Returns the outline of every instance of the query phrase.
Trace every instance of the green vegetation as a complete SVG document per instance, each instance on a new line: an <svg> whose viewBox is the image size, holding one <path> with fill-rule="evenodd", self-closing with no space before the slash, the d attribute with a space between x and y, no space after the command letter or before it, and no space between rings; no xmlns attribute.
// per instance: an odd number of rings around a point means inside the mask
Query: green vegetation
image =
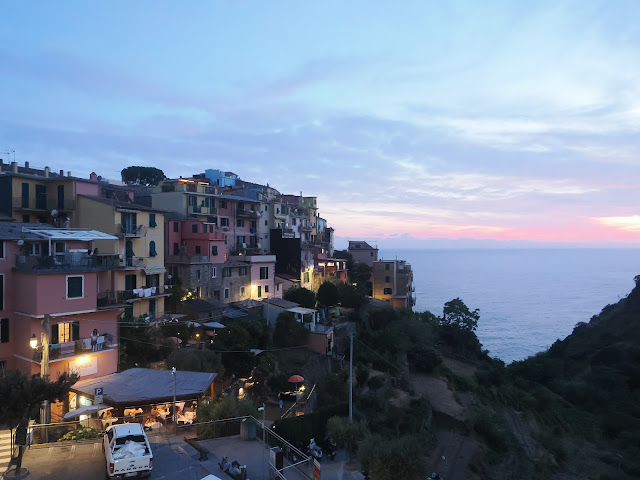
<svg viewBox="0 0 640 480"><path fill-rule="evenodd" d="M315 308L316 300L316 296L314 292L305 288L301 287L297 287L293 286L283 293L283 299L293 302L297 303L301 306L305 308Z"/></svg>
<svg viewBox="0 0 640 480"><path fill-rule="evenodd" d="M136 185L155 186L165 179L166 177L163 171L155 167L131 166L121 170L122 181L126 184L131 185L135 184Z"/></svg>
<svg viewBox="0 0 640 480"><path fill-rule="evenodd" d="M58 438L58 442L67 441L75 441L85 439L92 439L97 438L103 433L99 430L94 428L78 428L66 434L59 439Z"/></svg>

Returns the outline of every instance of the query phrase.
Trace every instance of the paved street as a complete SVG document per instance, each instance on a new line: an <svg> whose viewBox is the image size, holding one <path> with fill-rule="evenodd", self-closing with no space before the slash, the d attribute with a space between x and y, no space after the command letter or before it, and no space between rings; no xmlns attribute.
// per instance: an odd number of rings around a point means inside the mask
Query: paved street
<svg viewBox="0 0 640 480"><path fill-rule="evenodd" d="M202 445L211 452L207 461L199 462L199 454L179 437L160 432L152 432L149 436L154 456L153 480L171 479L190 480L200 480L210 472L224 480L231 479L220 471L217 463L222 456L226 455L231 459L247 465L248 479L253 480L268 480L268 471L264 462L268 462L269 453L259 440L243 441L237 436L204 441ZM30 448L24 455L23 464L30 472L28 479L69 480L87 480L104 479L106 470L101 440L94 442L80 442L73 444L66 443L62 445L56 444ZM345 469L346 455L340 451L335 460L325 460L321 462L322 480L362 480L362 475L358 472L350 472ZM300 472L288 469L285 474L289 480L307 480Z"/></svg>

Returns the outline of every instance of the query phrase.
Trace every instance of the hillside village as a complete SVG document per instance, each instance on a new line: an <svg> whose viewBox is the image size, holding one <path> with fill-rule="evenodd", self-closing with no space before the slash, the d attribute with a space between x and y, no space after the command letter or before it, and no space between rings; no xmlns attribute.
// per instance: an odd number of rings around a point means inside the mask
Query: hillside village
<svg viewBox="0 0 640 480"><path fill-rule="evenodd" d="M217 351L231 348L233 342L225 340L236 324L247 322L276 328L279 314L285 313L306 329L306 337L296 337L306 350L342 362L347 349L349 301L297 301L296 291L319 293L327 283L398 308L411 308L415 302L412 269L405 261L378 259L378 249L363 241L350 241L348 251L334 251L334 230L322 215L316 197L281 193L272 186L243 181L234 173L215 170L174 179L160 178L155 185L137 178L128 182L109 183L93 173L87 178L74 177L71 172L0 162L0 347L0 369L4 372L16 369L28 375L41 375L53 381L68 373L79 377L68 396L46 408L39 417L42 424L87 417L72 412L98 404L118 410L120 416L131 406L142 403L140 398L117 398L110 385L127 390L149 373L127 369L143 364L162 370L170 377L169 365L156 363L170 351L162 348L147 350L152 342L182 350ZM245 373L235 360L207 373L194 373L192 385L186 385L182 397L192 398L229 383L229 378ZM145 405L167 401L165 392L158 392L155 398L144 398ZM256 338L248 340L259 350L268 346ZM353 279L349 277L348 266L360 265ZM274 340L278 344L296 347L290 340ZM343 327L342 344L335 328ZM128 370L130 384L121 382ZM99 385L105 395L95 393Z"/></svg>

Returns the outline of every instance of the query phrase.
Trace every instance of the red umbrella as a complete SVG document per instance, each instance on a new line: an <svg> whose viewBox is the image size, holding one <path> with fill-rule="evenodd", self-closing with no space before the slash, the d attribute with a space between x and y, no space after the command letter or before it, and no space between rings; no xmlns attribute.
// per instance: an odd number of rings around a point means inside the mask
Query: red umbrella
<svg viewBox="0 0 640 480"><path fill-rule="evenodd" d="M296 383L296 390L298 390L298 386L297 384L304 381L304 378L300 375L292 375L288 380L289 383Z"/></svg>

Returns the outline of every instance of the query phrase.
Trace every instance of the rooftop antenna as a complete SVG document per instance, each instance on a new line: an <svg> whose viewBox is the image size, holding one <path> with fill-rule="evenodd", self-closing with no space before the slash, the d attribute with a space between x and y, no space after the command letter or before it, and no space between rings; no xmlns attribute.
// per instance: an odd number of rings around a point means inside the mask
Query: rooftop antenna
<svg viewBox="0 0 640 480"><path fill-rule="evenodd" d="M0 152L0 153L9 155L13 154L13 160L15 163L15 149L12 149L8 151Z"/></svg>

